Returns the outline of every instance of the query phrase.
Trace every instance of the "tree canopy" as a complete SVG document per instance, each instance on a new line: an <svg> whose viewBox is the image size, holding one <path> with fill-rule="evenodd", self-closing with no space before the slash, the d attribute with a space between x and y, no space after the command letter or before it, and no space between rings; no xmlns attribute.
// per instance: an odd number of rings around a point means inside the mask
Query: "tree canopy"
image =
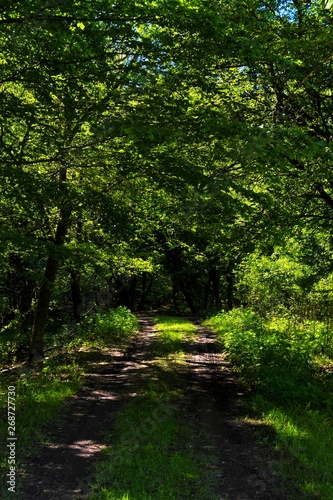
<svg viewBox="0 0 333 500"><path fill-rule="evenodd" d="M333 13L330 3L319 0L219 2L208 0L108 1L21 1L2 6L0 16L0 100L1 193L0 202L1 269L0 273L2 326L5 332L22 332L30 338L30 359L43 352L44 335L52 319L77 321L93 307L124 305L133 309L171 307L179 311L199 312L211 307L229 309L269 290L259 278L267 267L272 269L272 276L285 276L290 297L290 277L313 302L312 289L332 274L331 249L333 195L332 158L332 34ZM273 295L285 303L286 295L275 290ZM294 279L288 273L289 266L294 268Z"/></svg>

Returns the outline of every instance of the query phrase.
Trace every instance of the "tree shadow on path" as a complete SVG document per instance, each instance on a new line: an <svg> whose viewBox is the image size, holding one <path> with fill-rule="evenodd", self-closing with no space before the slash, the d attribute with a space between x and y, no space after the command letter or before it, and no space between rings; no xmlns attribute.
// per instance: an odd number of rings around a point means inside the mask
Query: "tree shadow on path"
<svg viewBox="0 0 333 500"><path fill-rule="evenodd" d="M82 388L77 395L66 403L60 421L48 427L49 442L39 447L39 454L26 461L23 485L17 497L23 500L63 500L89 498L90 493L89 482L92 469L102 452L108 445L107 440L118 413L126 402L133 400L142 381L152 374L151 362L155 357L156 338L152 318L143 315L139 317L141 331L125 351L115 348L100 352L79 352L78 363L84 362L89 369ZM186 365L175 368L172 376L179 387L185 389L178 403L181 418L185 424L191 427L195 435L195 453L202 457L207 457L207 465L210 469L216 499L243 500L250 499L273 500L289 498L281 492L279 478L275 471L280 457L274 454L270 448L258 445L254 430L260 426L259 422L245 420L243 406L240 402L245 396L245 392L232 371L230 364L224 359L214 333L202 327L196 318L190 318L197 326L196 339L186 344ZM158 367L154 366L154 374L158 373ZM200 500L193 496L190 500ZM292 498L301 498L297 494Z"/></svg>
<svg viewBox="0 0 333 500"><path fill-rule="evenodd" d="M17 497L23 500L39 499L40 500L60 500L89 498L89 482L93 466L107 445L107 436L111 430L117 414L126 402L136 395L136 388L148 367L144 359L149 357L151 339L147 327L144 335L140 332L125 352L115 347L106 351L84 352L76 354L78 364L83 363L89 368L82 387L76 396L65 403L60 420L48 426L45 430L48 437L48 442L39 446L39 453L24 462L23 483Z"/></svg>

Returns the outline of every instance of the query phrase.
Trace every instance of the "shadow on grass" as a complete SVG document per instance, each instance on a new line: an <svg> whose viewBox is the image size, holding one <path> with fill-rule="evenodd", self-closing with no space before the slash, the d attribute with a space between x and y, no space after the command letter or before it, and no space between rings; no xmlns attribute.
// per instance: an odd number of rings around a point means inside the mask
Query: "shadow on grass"
<svg viewBox="0 0 333 500"><path fill-rule="evenodd" d="M200 362L197 374L189 381L186 370L174 370L171 366L158 364L161 357L181 351L186 342L183 323L179 330L169 335L161 333L160 338L156 341L153 336L141 336L137 342L124 353L116 349L111 352L78 352L75 357L76 364L90 366L90 371L77 395L65 404L61 421L47 427L48 441L40 445L38 454L20 465L25 480L19 494L26 500L37 498L44 500L57 497L70 498L90 494L90 481L97 493L88 498L121 500L127 496L133 500L165 500L172 499L211 500L215 498L210 487L212 480L203 461L209 459L193 452L196 437L182 424L181 407L186 398L197 401L202 393L209 393L216 401L220 410L225 409L235 388L235 381L223 373L209 358L204 362ZM253 424L239 421L236 426L230 423L230 434L242 442L242 432L246 433ZM36 407L42 410L45 403L37 400ZM96 473L90 477L90 472L97 461ZM193 339L193 329L185 335ZM187 345L191 349L191 340Z"/></svg>
<svg viewBox="0 0 333 500"><path fill-rule="evenodd" d="M331 414L318 410L313 410L305 407L279 406L258 396L256 403L258 408L264 415L265 420L274 431L278 446L287 452L283 468L283 473L286 479L294 482L301 492L302 498L321 498L328 500L333 499L333 479L332 460L333 438L333 427Z"/></svg>

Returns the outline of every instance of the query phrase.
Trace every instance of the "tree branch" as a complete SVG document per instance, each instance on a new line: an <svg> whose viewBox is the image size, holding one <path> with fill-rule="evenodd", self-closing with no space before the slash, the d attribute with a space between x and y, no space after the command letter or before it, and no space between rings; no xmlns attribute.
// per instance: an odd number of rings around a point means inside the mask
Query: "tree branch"
<svg viewBox="0 0 333 500"><path fill-rule="evenodd" d="M328 206L333 209L333 199L325 190L322 183L316 183L315 186L316 191L318 192L319 198L323 199Z"/></svg>
<svg viewBox="0 0 333 500"><path fill-rule="evenodd" d="M140 20L141 21L145 20L146 21L150 19L148 16L144 17L114 17L110 16L92 17L60 16L62 15L56 16L53 15L47 16L32 15L34 16L27 17L15 18L11 17L4 19L0 19L0 25L7 24L21 24L25 23L30 20L35 23L40 21L43 22L47 21L54 22L60 21L61 22L65 21L74 22L74 21L81 22L111 22L116 23L131 22Z"/></svg>

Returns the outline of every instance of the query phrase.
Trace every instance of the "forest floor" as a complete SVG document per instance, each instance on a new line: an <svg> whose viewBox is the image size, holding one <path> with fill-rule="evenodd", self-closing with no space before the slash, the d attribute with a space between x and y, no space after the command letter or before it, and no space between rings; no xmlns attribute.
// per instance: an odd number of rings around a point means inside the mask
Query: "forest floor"
<svg viewBox="0 0 333 500"><path fill-rule="evenodd" d="M26 500L80 499L89 498L93 468L107 446L105 436L110 430L118 413L125 403L134 398L138 387L149 375L154 357L152 346L156 338L152 316L141 315L139 319L141 328L125 352L117 347L100 352L82 352L80 362L85 362L88 370L83 385L78 394L66 403L60 419L47 428L47 441L39 447L39 454L26 459L22 467L24 474L18 498ZM213 461L206 460L214 478L213 490L215 498L235 500L300 498L296 493L292 495L283 493L279 470L281 455L271 447L258 442L264 426L258 420L246 418L244 405L247 395L221 352L214 333L203 327L196 318L189 318L196 324L197 333L194 341L188 343L186 350L186 363L177 370L179 385L186 386L186 397L180 402L182 421L196 433L195 452L202 456L213 457Z"/></svg>

